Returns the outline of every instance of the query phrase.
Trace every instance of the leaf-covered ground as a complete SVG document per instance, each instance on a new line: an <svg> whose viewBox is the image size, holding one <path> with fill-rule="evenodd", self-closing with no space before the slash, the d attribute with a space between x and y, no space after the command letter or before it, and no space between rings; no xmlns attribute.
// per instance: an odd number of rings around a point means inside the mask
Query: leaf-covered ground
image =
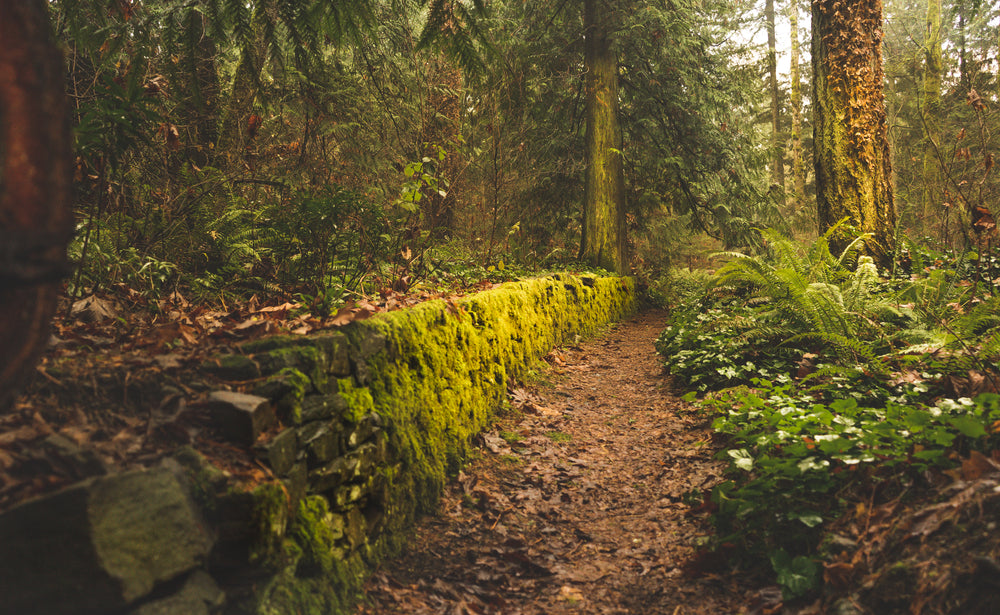
<svg viewBox="0 0 1000 615"><path fill-rule="evenodd" d="M722 478L707 415L693 411L673 395L652 343L664 327L664 313L647 312L615 327L598 340L550 352L531 385L512 391L511 411L480 439L480 453L448 489L438 513L418 525L410 551L381 567L371 579L358 615L405 613L488 614L578 613L863 615L958 613L972 615L1000 613L1000 458L973 454L952 472L928 474L925 486L881 495L880 486L848 507L850 513L826 527L822 590L796 603L784 603L764 561L752 576L723 553L702 549L712 531L707 507L689 493L705 493ZM215 441L213 430L194 406L184 404L195 368L210 353L270 333L332 326L382 310L404 306L421 298L352 306L323 322L288 306L262 308L249 305L214 313L173 298L151 320L141 311L120 310L116 317L76 314L57 319L53 341L34 383L0 419L0 510L85 477L118 468L152 464L179 445L191 444L209 453L213 462L249 484L268 478L246 453Z"/></svg>
<svg viewBox="0 0 1000 615"><path fill-rule="evenodd" d="M481 439L481 456L462 472L445 497L438 515L428 518L417 528L411 549L396 560L384 564L367 585L367 600L358 613L456 613L581 613L704 614L768 612L780 601L780 593L743 588L734 576L690 575L691 558L710 529L683 499L691 489L707 490L718 481L724 465L712 459L711 433L704 421L685 411L683 403L665 389L666 381L652 343L663 327L664 314L647 312L613 328L607 335L590 343L560 349L545 357L550 367L541 371L543 383L512 392L512 413Z"/></svg>

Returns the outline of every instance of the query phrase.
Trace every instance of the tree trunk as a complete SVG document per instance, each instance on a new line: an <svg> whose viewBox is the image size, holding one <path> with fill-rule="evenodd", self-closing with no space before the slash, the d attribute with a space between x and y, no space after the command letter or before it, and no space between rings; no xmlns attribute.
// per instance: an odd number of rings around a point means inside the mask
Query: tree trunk
<svg viewBox="0 0 1000 615"><path fill-rule="evenodd" d="M66 248L72 233L71 195L72 165L69 119L64 91L64 64L51 35L47 4L44 0L19 0L0 3L0 122L0 349L0 410L5 409L15 393L31 373L50 336L49 322L55 311L61 278L66 268Z"/></svg>
<svg viewBox="0 0 1000 615"><path fill-rule="evenodd" d="M581 246L581 259L614 272L624 272L627 264L625 249L625 194L621 131L619 121L618 82L618 66L613 34L612 11L608 0L584 0L586 91L586 136L587 162L583 216L583 234Z"/></svg>
<svg viewBox="0 0 1000 615"><path fill-rule="evenodd" d="M792 122L791 133L793 188L793 212L799 212L805 205L805 173L802 148L802 124L801 120L802 104L801 82L799 65L800 57L798 23L798 0L789 0L790 44L791 118Z"/></svg>
<svg viewBox="0 0 1000 615"><path fill-rule="evenodd" d="M895 246L896 213L891 183L891 163L887 133L887 120L883 89L883 70L881 57L882 9L880 0L814 0L812 7L812 50L814 78L814 149L818 214L821 232L825 232L845 217L857 231L871 235L865 242L867 252L884 268L891 267ZM831 238L831 248L841 251L853 237L841 231Z"/></svg>
<svg viewBox="0 0 1000 615"><path fill-rule="evenodd" d="M784 202L784 173L783 150L780 128L780 104L777 78L776 55L775 20L774 0L765 0L765 14L768 45L767 63L768 67L768 84L771 102L771 119L772 127L771 150L771 182L782 203Z"/></svg>
<svg viewBox="0 0 1000 615"><path fill-rule="evenodd" d="M927 8L925 42L925 62L923 80L923 100L922 113L924 136L923 167L922 171L923 187L922 201L923 207L923 230L925 235L936 235L943 201L942 190L942 175L938 157L937 147L939 143L939 124L941 109L942 55L941 42L941 17L942 5L941 0L928 0Z"/></svg>

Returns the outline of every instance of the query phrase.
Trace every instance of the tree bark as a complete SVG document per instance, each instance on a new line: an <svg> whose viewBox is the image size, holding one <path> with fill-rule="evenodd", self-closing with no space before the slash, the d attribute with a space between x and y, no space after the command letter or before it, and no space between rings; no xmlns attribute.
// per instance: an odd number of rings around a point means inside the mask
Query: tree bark
<svg viewBox="0 0 1000 615"><path fill-rule="evenodd" d="M69 118L64 91L64 64L52 37L45 0L18 0L0 3L0 112L0 349L0 411L9 406L14 394L32 372L50 336L50 321L56 309L56 301L66 267L66 247L73 231L71 206L72 163Z"/></svg>
<svg viewBox="0 0 1000 615"><path fill-rule="evenodd" d="M614 40L613 13L608 0L584 0L586 119L586 137L587 161L583 215L583 233L581 245L581 259L614 272L624 273L627 265L625 245L625 193L621 130L619 120L618 81L618 64Z"/></svg>
<svg viewBox="0 0 1000 615"><path fill-rule="evenodd" d="M891 267L895 246L896 211L891 183L891 163L887 133L887 120L883 89L883 70L881 56L882 26L882 6L880 0L814 0L812 7L812 50L814 78L814 150L818 214L821 232L825 232L846 217L858 232L871 234L865 242L867 252L884 268ZM831 248L840 252L852 238L848 233L838 232L831 240Z"/></svg>
<svg viewBox="0 0 1000 615"><path fill-rule="evenodd" d="M938 157L937 147L939 143L939 120L941 112L941 86L942 76L941 17L942 5L941 0L928 0L927 7L925 40L924 44L925 58L923 81L923 98L922 113L924 137L923 166L922 171L923 189L922 198L923 209L922 226L925 235L935 235L939 224L943 200L942 191L942 175Z"/></svg>
<svg viewBox="0 0 1000 615"><path fill-rule="evenodd" d="M800 69L800 54L798 24L798 0L789 0L790 40L791 122L791 143L793 186L793 211L798 212L805 206L805 173L802 146L802 99Z"/></svg>
<svg viewBox="0 0 1000 615"><path fill-rule="evenodd" d="M765 13L768 47L767 59L768 69L768 84L771 102L771 120L772 126L771 149L771 181L782 202L784 201L784 176L783 147L780 128L780 104L777 77L776 54L775 19L774 0L765 0Z"/></svg>

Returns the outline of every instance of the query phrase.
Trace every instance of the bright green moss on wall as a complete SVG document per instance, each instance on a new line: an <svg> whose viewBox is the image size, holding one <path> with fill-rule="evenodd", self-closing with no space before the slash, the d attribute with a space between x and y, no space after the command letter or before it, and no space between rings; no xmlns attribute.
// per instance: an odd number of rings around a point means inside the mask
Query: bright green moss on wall
<svg viewBox="0 0 1000 615"><path fill-rule="evenodd" d="M378 440L379 451L369 484L379 486L358 502L364 509L330 511L330 497L309 496L302 501L290 526L285 550L288 560L297 562L281 571L258 596L258 613L345 613L371 565L402 547L417 516L434 511L449 477L455 475L468 456L471 438L488 425L493 413L505 403L508 383L556 345L592 334L635 310L634 284L631 279L561 275L515 282L453 302L431 301L406 310L387 313L344 327L343 334L351 340L350 359L355 368L353 377L330 378L330 387L345 398L349 407L342 417L348 425L357 425L374 411L384 423L385 437Z"/></svg>
<svg viewBox="0 0 1000 615"><path fill-rule="evenodd" d="M453 307L440 300L359 323L360 327L373 328L385 335L389 348L370 359L371 391L376 410L387 421L392 468L385 471L388 483L384 534L391 537L409 527L417 515L433 511L449 476L455 475L467 456L471 438L486 426L494 411L504 404L508 382L521 375L526 367L557 345L590 334L634 311L634 281L626 278L585 278L563 275L510 283L457 301Z"/></svg>

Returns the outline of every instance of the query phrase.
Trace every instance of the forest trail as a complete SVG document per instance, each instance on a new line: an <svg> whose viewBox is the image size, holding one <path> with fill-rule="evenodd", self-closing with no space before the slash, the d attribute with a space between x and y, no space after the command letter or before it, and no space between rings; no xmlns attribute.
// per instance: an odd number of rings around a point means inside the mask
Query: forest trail
<svg viewBox="0 0 1000 615"><path fill-rule="evenodd" d="M358 608L358 614L534 614L549 613L694 615L748 612L747 590L722 577L691 578L683 569L708 529L703 515L692 515L682 496L691 489L705 490L718 481L724 465L712 459L711 431L703 419L684 413L684 403L670 393L652 343L664 327L664 312L645 312L611 328L604 336L578 346L559 348L548 356L547 383L514 392L512 405L521 411L482 436L480 454L447 490L438 514L421 520L407 553L382 565L366 586L367 602Z"/></svg>

